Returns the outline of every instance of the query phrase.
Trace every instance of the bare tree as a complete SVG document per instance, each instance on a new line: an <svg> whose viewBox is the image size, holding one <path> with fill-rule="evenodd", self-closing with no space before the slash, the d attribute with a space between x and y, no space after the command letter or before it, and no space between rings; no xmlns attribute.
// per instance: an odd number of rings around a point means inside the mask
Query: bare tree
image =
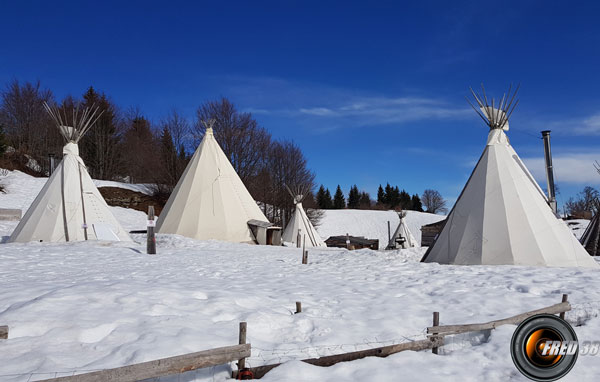
<svg viewBox="0 0 600 382"><path fill-rule="evenodd" d="M63 143L58 131L54 126L43 107L43 102L51 102L53 98L51 91L40 87L40 82L32 83L27 82L22 85L15 79L7 85L0 95L0 123L4 126L8 144L20 152L28 154L37 159L45 158L49 152L55 152L59 150Z"/></svg>
<svg viewBox="0 0 600 382"><path fill-rule="evenodd" d="M303 190L309 193L305 198L306 211L309 218L316 225L322 213L317 209L312 196L315 185L315 175L308 169L306 160L300 148L290 141L274 141L271 145L264 170L268 175L269 183L257 182L252 184L252 190L259 195L267 195L265 202L272 206L270 219L273 223L284 225L290 218L294 208L293 200L287 191L286 186L294 191Z"/></svg>
<svg viewBox="0 0 600 382"><path fill-rule="evenodd" d="M576 195L576 197L571 197L565 204L565 210L568 215L583 216L585 212L590 212L594 214L598 212L600 203L599 198L600 198L600 194L597 190L590 186L586 186L583 190Z"/></svg>
<svg viewBox="0 0 600 382"><path fill-rule="evenodd" d="M426 209L426 212L433 213L447 213L446 201L438 191L430 189L426 189L423 193L421 200L423 205Z"/></svg>
<svg viewBox="0 0 600 382"><path fill-rule="evenodd" d="M190 133L190 126L188 120L177 112L175 109L172 109L167 116L161 121L160 126L161 130L159 139L161 159L160 163L162 174L162 181L171 191L175 186L187 165L188 159L185 148Z"/></svg>
<svg viewBox="0 0 600 382"><path fill-rule="evenodd" d="M197 109L197 120L194 126L194 132L197 138L204 136L205 128L202 121L215 120L214 133L217 140L238 174L245 183L252 177L257 175L262 168L270 145L271 136L264 128L260 127L251 114L238 112L232 103L226 97L218 101L206 102Z"/></svg>

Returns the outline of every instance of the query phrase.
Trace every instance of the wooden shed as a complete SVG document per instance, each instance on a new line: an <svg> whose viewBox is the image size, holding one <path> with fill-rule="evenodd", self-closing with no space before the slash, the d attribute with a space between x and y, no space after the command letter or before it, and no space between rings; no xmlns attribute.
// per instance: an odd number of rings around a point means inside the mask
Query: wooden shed
<svg viewBox="0 0 600 382"><path fill-rule="evenodd" d="M374 250L379 250L379 239L368 239L363 237L359 237L343 235L344 236L332 236L328 238L325 242L329 248L330 247L347 248L352 250L357 249L368 248ZM348 239L349 243L346 243Z"/></svg>
<svg viewBox="0 0 600 382"><path fill-rule="evenodd" d="M421 246L431 246L441 231L444 225L446 220L445 219L438 222L433 223L425 225L421 227Z"/></svg>

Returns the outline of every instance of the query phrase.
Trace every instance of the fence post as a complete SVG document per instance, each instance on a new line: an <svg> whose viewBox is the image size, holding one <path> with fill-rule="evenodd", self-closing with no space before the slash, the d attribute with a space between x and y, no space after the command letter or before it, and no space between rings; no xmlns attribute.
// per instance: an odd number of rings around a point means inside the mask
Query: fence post
<svg viewBox="0 0 600 382"><path fill-rule="evenodd" d="M350 247L350 240L348 232L346 235L346 247L349 251Z"/></svg>
<svg viewBox="0 0 600 382"><path fill-rule="evenodd" d="M388 219L387 223L388 233L388 245L390 244L391 238L391 231L390 222Z"/></svg>
<svg viewBox="0 0 600 382"><path fill-rule="evenodd" d="M299 229L297 236L297 248L300 248L301 246L301 234Z"/></svg>
<svg viewBox="0 0 600 382"><path fill-rule="evenodd" d="M246 342L247 322L240 322L239 327L239 344L246 344ZM245 369L245 358L243 358L238 361L238 372L244 369Z"/></svg>
<svg viewBox="0 0 600 382"><path fill-rule="evenodd" d="M0 339L8 339L8 334L9 328L6 324L6 326L0 326Z"/></svg>
<svg viewBox="0 0 600 382"><path fill-rule="evenodd" d="M156 250L155 227L155 219L154 206L149 206L148 209L147 237L147 254L156 254Z"/></svg>
<svg viewBox="0 0 600 382"><path fill-rule="evenodd" d="M563 294L562 297L562 302L567 302L568 300L568 294ZM565 318L565 312L561 312L559 315L560 318L563 319Z"/></svg>
<svg viewBox="0 0 600 382"><path fill-rule="evenodd" d="M305 250L305 236L307 235L304 235L303 243L302 248L302 264L307 264L308 252L309 251Z"/></svg>
<svg viewBox="0 0 600 382"><path fill-rule="evenodd" d="M302 311L301 302L297 301L296 304L296 310L295 314L303 312Z"/></svg>
<svg viewBox="0 0 600 382"><path fill-rule="evenodd" d="M439 326L439 312L433 312L433 327ZM432 349L432 353L434 354L438 354L438 347L433 347ZM432 339L435 340L438 338L434 336L433 335ZM431 334L437 334L437 332L435 332Z"/></svg>

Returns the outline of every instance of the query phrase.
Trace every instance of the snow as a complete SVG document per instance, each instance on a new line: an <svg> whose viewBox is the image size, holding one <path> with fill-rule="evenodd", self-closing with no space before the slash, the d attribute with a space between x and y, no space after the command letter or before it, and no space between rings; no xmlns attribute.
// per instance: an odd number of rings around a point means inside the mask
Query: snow
<svg viewBox="0 0 600 382"><path fill-rule="evenodd" d="M474 323L498 319L560 302L562 293L567 293L575 308L567 314L581 340L600 340L600 270L503 266L452 266L418 262L426 248L393 251L347 250L335 248L310 249L308 265L302 265L300 249L193 240L175 235L157 235L158 255L145 255L145 235L133 235L134 243L105 242L0 244L0 324L9 326L9 340L0 340L0 381L32 381L86 371L114 367L237 343L239 321L248 321L247 339L252 345L252 357L247 360L249 366L285 362L265 376L264 381L396 381L400 378L412 381L437 381L526 380L514 367L508 349L515 325L503 326L486 335L482 333L452 337L439 356L428 352L404 352L385 358L371 358L319 368L296 360L358 350L423 338L433 311L439 311L442 324ZM38 179L12 174L0 180L9 193L0 195L0 208L26 208L42 185ZM563 381L594 380L600 373L598 356L580 356L573 370ZM223 365L176 377L172 381L224 381L230 376L232 365ZM144 213L120 208L111 208L124 227L144 229ZM343 214L352 215L352 211L327 211L328 219L343 224ZM0 223L0 235L8 237L16 222ZM387 212L376 211L380 216L364 220L377 232L376 222ZM293 314L296 300L302 302L303 313Z"/></svg>
<svg viewBox="0 0 600 382"><path fill-rule="evenodd" d="M391 210L387 211L373 210L357 210L345 209L343 210L324 210L324 215L320 223L316 228L324 240L331 236L347 235L346 233L352 236L362 236L371 239L379 239L379 245L382 249L386 247L388 243L388 231L387 222L390 221L390 230L392 235L399 224L399 218L397 212ZM444 219L447 216L414 211L407 211L406 221L409 229L419 244L421 243L421 226L437 222Z"/></svg>

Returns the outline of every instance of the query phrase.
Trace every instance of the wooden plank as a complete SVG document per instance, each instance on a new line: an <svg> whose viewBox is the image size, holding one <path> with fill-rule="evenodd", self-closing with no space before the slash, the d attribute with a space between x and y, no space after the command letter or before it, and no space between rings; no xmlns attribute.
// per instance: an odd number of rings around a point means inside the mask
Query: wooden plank
<svg viewBox="0 0 600 382"><path fill-rule="evenodd" d="M340 362L347 362L373 356L378 357L386 357L392 354L404 351L419 351L441 346L444 344L443 338L437 338L435 339L427 339L394 345L359 351L317 358L306 359L301 361L317 366L326 367L334 365ZM280 363L276 364L266 365L249 368L255 379L262 378L267 372L282 364ZM237 373L234 373L234 378L237 378Z"/></svg>
<svg viewBox="0 0 600 382"><path fill-rule="evenodd" d="M219 348L145 362L127 366L72 376L61 377L44 380L46 382L132 382L150 378L156 378L168 375L181 373L202 368L224 364L251 356L251 344L244 344Z"/></svg>
<svg viewBox="0 0 600 382"><path fill-rule="evenodd" d="M8 339L8 326L0 326L0 339Z"/></svg>
<svg viewBox="0 0 600 382"><path fill-rule="evenodd" d="M507 318L478 324L456 325L450 325L430 327L426 328L428 333L436 333L436 335L445 335L456 334L474 331L488 330L493 329L499 326L510 324L517 324L534 315L543 313L550 314L557 314L571 310L571 306L569 302L562 302L545 308L544 308L528 312Z"/></svg>

